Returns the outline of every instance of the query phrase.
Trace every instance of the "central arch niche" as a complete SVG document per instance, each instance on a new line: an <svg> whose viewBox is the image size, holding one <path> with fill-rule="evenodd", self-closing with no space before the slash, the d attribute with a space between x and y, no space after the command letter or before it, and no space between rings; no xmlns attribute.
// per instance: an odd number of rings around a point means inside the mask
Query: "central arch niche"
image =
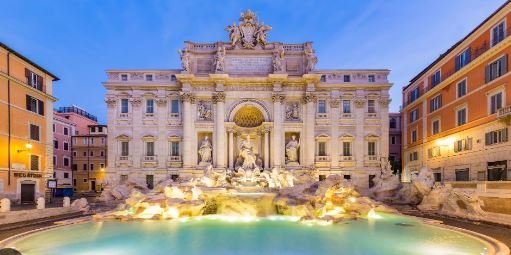
<svg viewBox="0 0 511 255"><path fill-rule="evenodd" d="M240 127L251 128L260 126L265 120L263 113L256 107L251 105L248 105L241 107L235 114L233 119L236 125Z"/></svg>

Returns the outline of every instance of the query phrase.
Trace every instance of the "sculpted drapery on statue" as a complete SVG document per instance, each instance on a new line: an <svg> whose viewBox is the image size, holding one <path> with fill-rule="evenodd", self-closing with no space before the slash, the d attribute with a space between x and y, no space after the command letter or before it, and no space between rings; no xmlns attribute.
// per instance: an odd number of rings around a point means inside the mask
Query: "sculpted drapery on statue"
<svg viewBox="0 0 511 255"><path fill-rule="evenodd" d="M300 146L300 141L298 140L296 140L296 136L292 134L291 139L286 145L286 154L287 164L298 164L298 150Z"/></svg>
<svg viewBox="0 0 511 255"><path fill-rule="evenodd" d="M178 52L180 56L181 61L181 65L184 71L189 72L190 70L190 56L188 50L186 49L183 50L179 49Z"/></svg>
<svg viewBox="0 0 511 255"><path fill-rule="evenodd" d="M215 56L214 63L215 69L215 73L220 73L224 71L224 59L226 54L224 46L220 46Z"/></svg>
<svg viewBox="0 0 511 255"><path fill-rule="evenodd" d="M317 65L318 59L311 45L309 44L307 44L304 49L304 53L306 56L307 63L306 67L306 71L310 73L313 69L314 70L316 63Z"/></svg>
<svg viewBox="0 0 511 255"><path fill-rule="evenodd" d="M210 164L212 161L212 147L211 143L208 138L208 136L205 136L199 148L199 151L198 151L200 158L200 163L198 164L203 165Z"/></svg>
<svg viewBox="0 0 511 255"><path fill-rule="evenodd" d="M240 41L242 47L248 49L253 49L257 45L265 46L267 43L267 32L273 28L262 23L259 24L257 18L255 14L248 9L245 13L241 13L240 21L238 26L234 23L226 28L229 33L229 37L231 45L234 46Z"/></svg>

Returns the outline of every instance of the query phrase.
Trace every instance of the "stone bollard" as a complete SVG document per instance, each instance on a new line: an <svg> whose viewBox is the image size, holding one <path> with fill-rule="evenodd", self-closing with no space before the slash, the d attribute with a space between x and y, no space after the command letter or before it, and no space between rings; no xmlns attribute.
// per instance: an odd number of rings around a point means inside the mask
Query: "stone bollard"
<svg viewBox="0 0 511 255"><path fill-rule="evenodd" d="M4 198L0 200L0 212L9 212L10 210L10 200L8 198Z"/></svg>
<svg viewBox="0 0 511 255"><path fill-rule="evenodd" d="M37 200L37 209L44 209L45 207L45 201L44 197L39 197Z"/></svg>
<svg viewBox="0 0 511 255"><path fill-rule="evenodd" d="M70 198L68 197L64 197L63 202L63 207L70 207Z"/></svg>

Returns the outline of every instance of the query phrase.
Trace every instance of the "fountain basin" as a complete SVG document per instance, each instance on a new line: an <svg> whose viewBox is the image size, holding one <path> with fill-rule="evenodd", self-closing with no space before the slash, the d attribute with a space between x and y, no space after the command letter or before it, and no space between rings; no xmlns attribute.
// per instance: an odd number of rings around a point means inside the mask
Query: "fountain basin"
<svg viewBox="0 0 511 255"><path fill-rule="evenodd" d="M0 243L4 247L14 247L26 255L53 254L165 254L362 254L413 254L509 254L507 247L495 240L481 235L475 236L468 232L461 232L424 222L419 219L400 215L380 213L381 218L375 219L371 218L333 224L319 221L299 222L297 217L272 216L263 218L251 217L205 216L163 221L133 221L125 222L117 221L89 222L58 227L12 238Z"/></svg>

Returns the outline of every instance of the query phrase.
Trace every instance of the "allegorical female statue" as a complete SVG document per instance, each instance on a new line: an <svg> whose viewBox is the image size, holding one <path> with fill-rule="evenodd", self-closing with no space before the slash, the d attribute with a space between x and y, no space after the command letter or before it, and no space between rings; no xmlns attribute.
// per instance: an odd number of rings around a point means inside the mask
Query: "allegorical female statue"
<svg viewBox="0 0 511 255"><path fill-rule="evenodd" d="M253 152L252 147L253 147L250 141L250 137L248 134L246 140L242 140L240 144L240 156L243 160L242 168L245 170L252 169L256 167L256 157Z"/></svg>
<svg viewBox="0 0 511 255"><path fill-rule="evenodd" d="M200 164L204 165L212 162L212 147L211 143L208 138L208 136L205 136L199 148L199 151L198 151L200 158Z"/></svg>
<svg viewBox="0 0 511 255"><path fill-rule="evenodd" d="M293 164L297 165L298 163L298 150L300 146L300 142L299 140L297 141L295 135L292 135L291 139L286 145L286 152L287 164Z"/></svg>
<svg viewBox="0 0 511 255"><path fill-rule="evenodd" d="M186 49L183 50L179 49L178 52L180 56L181 61L181 65L184 71L189 72L190 70L190 56L188 50Z"/></svg>

